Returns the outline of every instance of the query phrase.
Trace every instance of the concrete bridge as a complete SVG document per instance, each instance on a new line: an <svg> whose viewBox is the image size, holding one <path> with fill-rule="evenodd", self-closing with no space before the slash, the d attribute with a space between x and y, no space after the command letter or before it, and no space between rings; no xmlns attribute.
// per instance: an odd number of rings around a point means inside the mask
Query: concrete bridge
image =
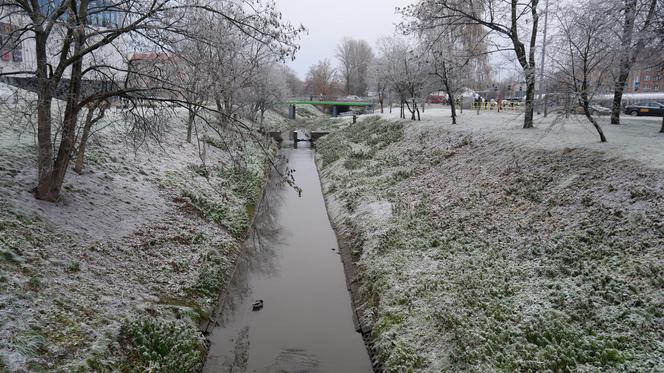
<svg viewBox="0 0 664 373"><path fill-rule="evenodd" d="M306 99L291 99L287 101L289 108L289 119L296 119L296 105L311 105L323 107L325 110L329 110L333 117L336 117L342 113L351 111L352 108L364 108L368 110L373 110L375 103L368 100L346 100L342 98L330 97L324 96L315 100L313 96Z"/></svg>
<svg viewBox="0 0 664 373"><path fill-rule="evenodd" d="M330 133L326 131L311 131L309 134L304 131L296 131L291 132L290 138L292 139L294 148L297 148L299 142L309 142L313 146L317 140L326 135ZM267 134L274 139L280 146L284 140L282 132L274 131Z"/></svg>
<svg viewBox="0 0 664 373"><path fill-rule="evenodd" d="M326 135L330 132L322 131L312 131L308 134L302 130L303 138L299 138L300 131L293 131L293 140L294 148L297 148L298 142L309 142L313 146L317 140Z"/></svg>

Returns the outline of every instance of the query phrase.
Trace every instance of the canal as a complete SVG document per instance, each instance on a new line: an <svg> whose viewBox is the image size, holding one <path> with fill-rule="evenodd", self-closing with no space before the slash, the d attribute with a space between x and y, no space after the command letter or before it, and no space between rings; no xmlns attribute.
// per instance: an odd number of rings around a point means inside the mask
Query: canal
<svg viewBox="0 0 664 373"><path fill-rule="evenodd" d="M288 167L294 170L295 182L302 190L302 195L273 176L257 215L244 251L227 292L222 298L222 303L209 337L211 344L204 372L372 372L371 364L361 335L355 331L350 301L335 234L328 219L312 150L301 143L298 149L282 149L281 153L288 161ZM251 305L258 300L263 300L263 308L255 312Z"/></svg>

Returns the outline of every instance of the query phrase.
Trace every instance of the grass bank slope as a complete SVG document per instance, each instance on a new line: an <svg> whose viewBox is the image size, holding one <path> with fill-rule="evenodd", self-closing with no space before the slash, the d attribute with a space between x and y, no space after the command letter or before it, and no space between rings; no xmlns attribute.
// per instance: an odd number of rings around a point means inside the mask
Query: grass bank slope
<svg viewBox="0 0 664 373"><path fill-rule="evenodd" d="M162 143L147 142L135 150L117 113L109 113L104 129L95 135L84 174L68 173L62 199L54 204L36 201L29 191L35 185L35 147L32 134L18 131L7 123L0 123L0 371L27 372L197 372L203 364L207 348L198 323L207 319L230 276L254 207L258 201L265 176L267 155L256 144L241 141L239 134L199 134L201 148L184 141L184 113L163 126L166 132Z"/></svg>
<svg viewBox="0 0 664 373"><path fill-rule="evenodd" d="M662 334L664 298L664 172L635 161L621 160L593 150L572 148L542 149L491 137L402 122L385 121L374 117L331 134L317 143L324 190L331 215L341 234L351 245L361 291L361 322L372 329L370 340L378 363L387 372L422 371L664 371Z"/></svg>

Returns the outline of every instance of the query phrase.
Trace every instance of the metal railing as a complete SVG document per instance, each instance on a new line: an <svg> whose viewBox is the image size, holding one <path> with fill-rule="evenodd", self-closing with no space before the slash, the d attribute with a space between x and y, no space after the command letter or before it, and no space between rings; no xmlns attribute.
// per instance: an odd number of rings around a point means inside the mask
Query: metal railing
<svg viewBox="0 0 664 373"><path fill-rule="evenodd" d="M496 103L486 102L484 103L473 103L472 108L473 110L496 111L496 112L503 111L521 111L524 107L519 103L509 102L511 103L502 103L500 104Z"/></svg>

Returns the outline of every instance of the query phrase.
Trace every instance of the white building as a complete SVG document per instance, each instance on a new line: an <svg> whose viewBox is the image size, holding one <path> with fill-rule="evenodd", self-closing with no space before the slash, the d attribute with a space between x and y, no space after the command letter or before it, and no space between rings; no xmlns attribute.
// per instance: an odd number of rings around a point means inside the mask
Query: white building
<svg viewBox="0 0 664 373"><path fill-rule="evenodd" d="M32 77L36 68L36 55L34 38L27 33L20 36L22 40L18 40L19 36L15 31L28 22L27 16L14 14L8 15L0 14L0 74L10 74L14 72L26 72L25 74L9 75L19 77ZM94 63L98 65L106 65L115 67L104 71L104 75L111 75L118 81L124 79L129 54L123 41L119 39L108 45L94 52ZM123 18L118 10L107 10L112 3L108 0L91 0L90 11L91 15L88 22L91 32L115 27L121 23ZM57 66L61 44L57 37L55 30L49 38L50 61L53 66ZM63 0L39 0L43 12L48 14L61 4ZM85 59L87 67L92 65L93 59L89 54ZM94 73L86 75L84 79L95 80ZM68 71L63 77L67 77ZM95 12L95 8L100 10Z"/></svg>

